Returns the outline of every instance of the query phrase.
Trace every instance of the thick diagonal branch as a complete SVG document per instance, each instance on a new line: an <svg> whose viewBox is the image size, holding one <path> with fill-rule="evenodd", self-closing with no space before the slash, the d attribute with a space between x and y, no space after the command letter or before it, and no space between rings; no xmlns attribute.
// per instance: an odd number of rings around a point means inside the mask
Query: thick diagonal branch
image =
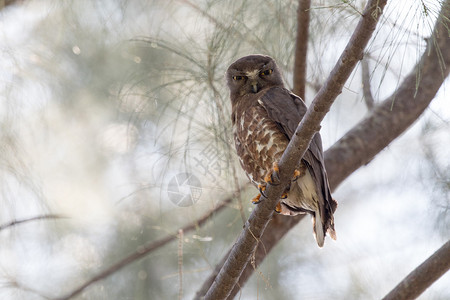
<svg viewBox="0 0 450 300"><path fill-rule="evenodd" d="M379 18L387 0L371 0L367 4L355 31L330 76L315 98L299 125L279 163L281 184L277 186L268 186L266 192L267 198L254 209L238 239L231 250L229 256L206 294L204 299L227 299L251 257L254 253L268 223L279 198L287 185L296 166L306 150L313 136L320 129L320 123L326 115L335 99L342 91L343 86L354 68L358 60L362 57L363 51L376 27Z"/></svg>
<svg viewBox="0 0 450 300"><path fill-rule="evenodd" d="M415 299L421 294L433 283L450 269L450 240L449 240L431 256L414 270L404 279L387 295L382 300L407 299Z"/></svg>
<svg viewBox="0 0 450 300"><path fill-rule="evenodd" d="M373 109L367 117L346 134L325 153L326 166L329 178L332 191L355 170L371 161L375 155L381 151L415 122L431 102L450 71L450 38L447 30L450 26L448 19L450 15L450 0L446 0L443 5L432 36L429 40L429 44L420 61L409 75L403 81L396 92ZM270 251L283 237L289 230L299 222L301 218L297 217L293 218L275 215L272 221L267 228L261 241L265 248L259 247L255 255L255 264L259 265ZM248 265L242 274L237 285L229 297L231 300L239 291L238 286L242 287L254 271L253 267ZM421 79L416 89L416 85L419 74ZM216 274L214 274L207 280L212 281ZM437 70L441 70L436 77Z"/></svg>
<svg viewBox="0 0 450 300"><path fill-rule="evenodd" d="M309 31L310 15L309 9L310 10L311 0L298 0L297 19L297 31L295 51L295 56L293 80L293 92L303 99L305 99L306 73L307 73L307 51Z"/></svg>
<svg viewBox="0 0 450 300"><path fill-rule="evenodd" d="M391 96L375 107L371 113L345 135L327 151L326 160L327 171L330 176L330 185L334 188L355 170L371 161L373 157L377 154L415 122L435 96L450 71L450 41L448 29L450 25L450 1L446 0L443 4L439 17L436 22L432 36L428 40L428 44L421 58L412 71L408 74L399 87Z"/></svg>

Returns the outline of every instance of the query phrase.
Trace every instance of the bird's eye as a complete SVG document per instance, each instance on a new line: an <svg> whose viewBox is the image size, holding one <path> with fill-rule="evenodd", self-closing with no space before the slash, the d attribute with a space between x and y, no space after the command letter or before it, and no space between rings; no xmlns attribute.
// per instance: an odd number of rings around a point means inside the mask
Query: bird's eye
<svg viewBox="0 0 450 300"><path fill-rule="evenodd" d="M238 81L243 79L243 76L233 76L233 80Z"/></svg>
<svg viewBox="0 0 450 300"><path fill-rule="evenodd" d="M267 69L269 70L266 70L260 73L260 76L267 76L271 74L272 74L273 70L271 69Z"/></svg>

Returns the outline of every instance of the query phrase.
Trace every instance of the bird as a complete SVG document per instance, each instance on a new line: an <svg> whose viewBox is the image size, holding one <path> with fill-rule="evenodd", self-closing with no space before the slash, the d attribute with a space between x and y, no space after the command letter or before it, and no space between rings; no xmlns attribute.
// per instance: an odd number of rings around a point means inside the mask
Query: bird
<svg viewBox="0 0 450 300"><path fill-rule="evenodd" d="M230 92L231 108L231 117L234 141L236 150L241 166L252 183L258 188L260 193L251 201L255 204L261 202L260 198L266 188L267 184L277 184L279 171L278 162L292 137L299 123L307 111L307 107L302 99L285 88L280 71L274 59L269 56L257 54L253 54L238 59L229 66L226 72L227 84ZM286 189L276 207L275 211L280 214L290 216L308 213L312 218L314 236L319 247L323 247L326 233L335 241L336 235L333 215L337 207L337 202L332 198L325 166L321 137L319 131L314 135L306 152L296 168L289 185Z"/></svg>

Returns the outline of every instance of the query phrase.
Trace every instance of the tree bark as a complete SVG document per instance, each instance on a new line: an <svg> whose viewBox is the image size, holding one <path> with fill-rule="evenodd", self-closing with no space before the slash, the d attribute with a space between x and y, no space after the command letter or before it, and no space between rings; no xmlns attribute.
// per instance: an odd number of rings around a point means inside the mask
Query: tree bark
<svg viewBox="0 0 450 300"><path fill-rule="evenodd" d="M421 295L427 288L450 269L450 239L437 251L413 271L404 279L390 292L382 300L410 299L414 299Z"/></svg>
<svg viewBox="0 0 450 300"><path fill-rule="evenodd" d="M387 0L369 0L360 20L352 36L345 49L324 85L319 91L297 129L279 163L280 171L280 185L269 185L266 190L267 198L255 207L237 241L232 248L228 257L205 296L204 299L226 299L230 294L250 259L254 254L279 198L290 180L294 170L307 148L313 136L320 129L320 123L328 112L335 99L342 91L343 86L361 57L365 48L373 33Z"/></svg>

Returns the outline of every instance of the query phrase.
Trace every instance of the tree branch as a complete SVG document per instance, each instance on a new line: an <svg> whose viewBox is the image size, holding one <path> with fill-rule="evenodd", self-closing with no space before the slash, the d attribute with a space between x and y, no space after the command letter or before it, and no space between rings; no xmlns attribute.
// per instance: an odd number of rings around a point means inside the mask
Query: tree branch
<svg viewBox="0 0 450 300"><path fill-rule="evenodd" d="M180 231L184 233L195 229L201 226L209 220L212 215L217 213L227 206L235 198L229 197L212 210L208 212L200 218L180 229L176 232L158 240L137 248L137 250L113 265L109 267L64 296L55 299L60 300L67 300L81 293L85 289L96 282L104 279L117 271L139 259L142 258L151 252L161 247L178 238Z"/></svg>
<svg viewBox="0 0 450 300"><path fill-rule="evenodd" d="M310 0L298 0L297 19L297 27L296 46L295 55L293 83L293 92L299 96L300 98L305 99L306 74L307 70L307 50L309 33L310 13L309 11L311 2Z"/></svg>
<svg viewBox="0 0 450 300"><path fill-rule="evenodd" d="M306 215L299 215L292 217L286 217L278 214L274 214L265 232L261 239L261 243L258 246L254 256L255 262L255 266L259 265L259 263L263 261L265 257L283 236L302 219ZM206 293L211 286L230 253L231 248L224 256L207 279L203 283L201 287L196 293L194 299L201 299ZM241 287L244 286L247 280L251 275L255 269L251 264L248 264L241 275L238 282L235 286L229 297L226 299L232 300L236 294L240 291Z"/></svg>
<svg viewBox="0 0 450 300"><path fill-rule="evenodd" d="M57 219L68 218L65 216L53 214L48 214L50 215L42 215L29 218L25 219L11 221L11 222L1 225L0 226L0 231L4 230L5 229L16 225L33 221L37 220L50 219Z"/></svg>
<svg viewBox="0 0 450 300"><path fill-rule="evenodd" d="M330 185L334 188L355 170L371 161L373 157L414 123L427 107L434 97L450 71L450 40L448 30L450 23L449 19L450 13L450 1L446 0L443 5L432 35L428 40L428 45L420 60L395 92L380 104L376 106L370 114L344 136L327 151L326 160L327 172L332 175L330 179ZM441 76L436 76L439 69Z"/></svg>
<svg viewBox="0 0 450 300"><path fill-rule="evenodd" d="M415 269L404 279L390 292L382 300L407 299L415 299L444 274L450 269L450 239L438 250L431 256Z"/></svg>
<svg viewBox="0 0 450 300"><path fill-rule="evenodd" d="M268 185L266 192L267 198L255 207L237 241L234 245L226 261L206 294L204 299L226 299L230 294L251 257L255 252L257 246L272 215L278 200L290 180L295 167L307 148L314 134L319 130L321 122L330 108L335 99L342 91L343 86L362 55L365 48L375 29L387 0L369 0L356 29L339 60L324 85L316 96L299 125L279 163L280 171L280 184L276 186Z"/></svg>
<svg viewBox="0 0 450 300"><path fill-rule="evenodd" d="M357 169L371 161L375 155L381 151L415 122L428 106L450 71L450 42L447 29L450 25L448 20L450 1L446 0L441 10L439 19L436 23L433 35L429 40L429 44L420 61L409 75L403 81L396 92L373 109L367 117L346 134L325 153L325 162L331 189L335 190L341 182ZM283 237L289 230L299 222L302 216L294 217L289 217L274 215L273 221L269 224L261 241L264 246L264 251L259 246L255 256L255 262L258 266L270 251ZM239 287L242 287L254 271L253 266L248 265L242 274L237 285L229 297L231 300L239 291ZM441 68L443 76L436 78L435 72ZM420 72L421 81L416 91L418 72Z"/></svg>
<svg viewBox="0 0 450 300"><path fill-rule="evenodd" d="M361 61L362 82L363 94L364 100L369 111L373 109L375 101L374 100L371 90L370 77L369 64L368 60L365 56Z"/></svg>

